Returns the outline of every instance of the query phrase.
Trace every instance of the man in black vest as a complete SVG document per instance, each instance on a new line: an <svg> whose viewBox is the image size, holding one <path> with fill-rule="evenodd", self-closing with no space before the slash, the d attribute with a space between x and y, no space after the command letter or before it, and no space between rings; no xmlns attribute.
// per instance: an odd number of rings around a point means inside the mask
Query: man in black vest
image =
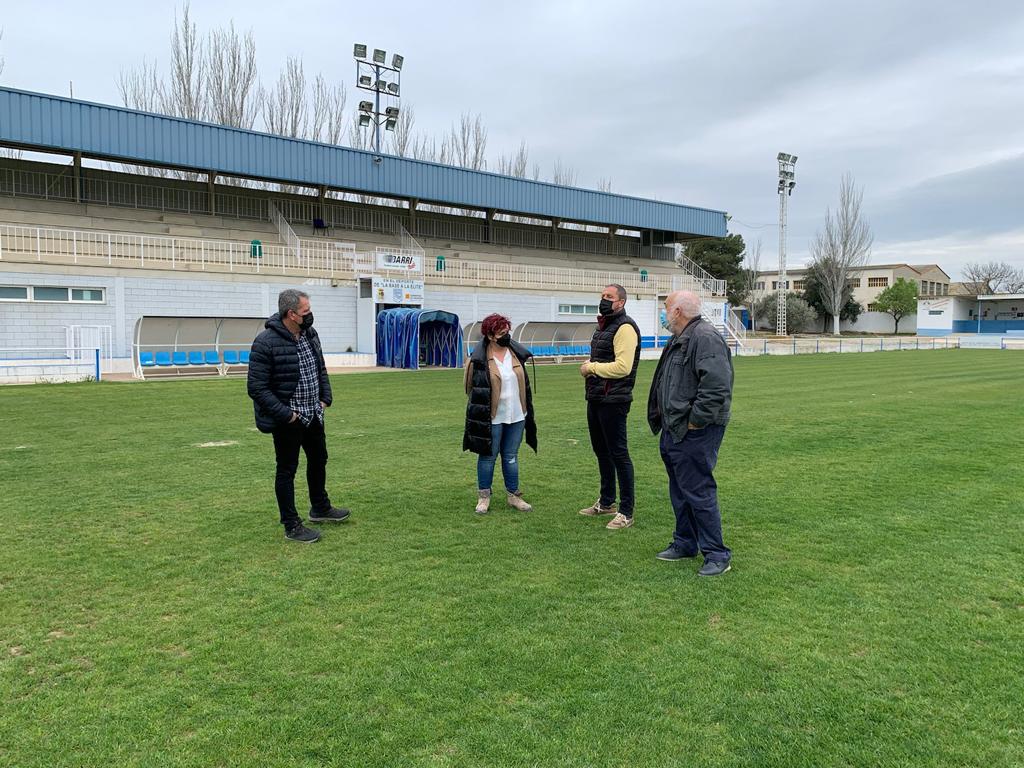
<svg viewBox="0 0 1024 768"><path fill-rule="evenodd" d="M723 542L720 512L713 472L730 414L734 374L729 348L717 329L701 317L701 299L691 291L675 291L666 298L662 324L673 335L664 348L652 382L648 404L648 423L655 434L661 433L660 450L669 478L669 492L676 519L672 543L655 557L661 560L676 561L703 555L704 562L698 573L702 576L717 576L730 570L731 552Z"/></svg>
<svg viewBox="0 0 1024 768"><path fill-rule="evenodd" d="M640 331L634 320L624 313L627 293L621 285L610 284L602 292L597 329L592 337L590 361L581 365L581 375L585 378L588 424L592 447L598 461L600 476L600 498L593 504L578 513L590 517L614 515L606 527L613 530L628 528L633 524L634 500L634 471L627 444L627 419L640 356ZM619 505L616 509L616 477L618 481Z"/></svg>

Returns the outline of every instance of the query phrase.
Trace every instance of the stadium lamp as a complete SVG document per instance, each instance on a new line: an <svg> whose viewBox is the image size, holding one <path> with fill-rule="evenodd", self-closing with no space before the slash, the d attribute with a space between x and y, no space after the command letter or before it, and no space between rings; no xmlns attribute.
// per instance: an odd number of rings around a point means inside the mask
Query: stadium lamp
<svg viewBox="0 0 1024 768"><path fill-rule="evenodd" d="M367 55L367 46L364 44L354 44L354 57L360 59L365 59Z"/></svg>
<svg viewBox="0 0 1024 768"><path fill-rule="evenodd" d="M367 127L370 125L371 119L370 115L366 114L359 114L359 127Z"/></svg>
<svg viewBox="0 0 1024 768"><path fill-rule="evenodd" d="M392 82L387 84L387 90L392 94L396 96L399 94L399 86L397 82Z"/></svg>
<svg viewBox="0 0 1024 768"><path fill-rule="evenodd" d="M397 70L401 70L404 62L404 57L398 54L394 54L392 60L392 67Z"/></svg>
<svg viewBox="0 0 1024 768"><path fill-rule="evenodd" d="M379 49L374 49L373 54L373 59L374 63L380 64L384 64L386 59L386 51Z"/></svg>
<svg viewBox="0 0 1024 768"><path fill-rule="evenodd" d="M369 88L372 86L373 80L371 76L367 75L361 75L358 82L361 87Z"/></svg>
<svg viewBox="0 0 1024 768"><path fill-rule="evenodd" d="M390 130L394 131L397 124L397 119L389 117L385 122L385 126L386 130Z"/></svg>
<svg viewBox="0 0 1024 768"><path fill-rule="evenodd" d="M380 91L385 91L388 85L386 81L382 79L378 79L376 82L376 89Z"/></svg>
<svg viewBox="0 0 1024 768"><path fill-rule="evenodd" d="M373 111L373 103L369 101L359 101L359 111L369 113Z"/></svg>
<svg viewBox="0 0 1024 768"><path fill-rule="evenodd" d="M385 111L386 116L390 118L397 118L399 114L399 108L395 107L388 107Z"/></svg>

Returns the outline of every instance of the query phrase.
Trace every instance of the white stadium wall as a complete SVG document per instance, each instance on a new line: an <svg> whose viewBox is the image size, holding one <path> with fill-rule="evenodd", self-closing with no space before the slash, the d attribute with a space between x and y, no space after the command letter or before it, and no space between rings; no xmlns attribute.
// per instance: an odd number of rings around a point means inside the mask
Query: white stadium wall
<svg viewBox="0 0 1024 768"><path fill-rule="evenodd" d="M326 354L358 351L357 287L349 283L331 287L329 280L263 282L251 276L205 275L189 276L148 273L140 276L137 271L80 270L73 273L63 267L47 271L0 271L0 286L64 287L103 290L103 302L87 303L0 300L0 348L65 347L69 325L109 326L113 358L131 358L134 325L141 316L266 317L275 312L279 291L292 287L309 293ZM426 284L424 292L424 308L446 310L458 315L463 326L496 311L509 317L515 325L527 321L590 322L595 316L559 313L562 304L598 305L600 293L497 289ZM628 299L627 312L636 320L644 336L666 335L658 330L659 302L652 296Z"/></svg>
<svg viewBox="0 0 1024 768"><path fill-rule="evenodd" d="M881 312L864 311L853 324L845 321L841 322L841 331L847 332L862 333L893 334L894 330L894 321L891 315ZM900 318L899 333L914 333L917 329L917 317L913 314Z"/></svg>

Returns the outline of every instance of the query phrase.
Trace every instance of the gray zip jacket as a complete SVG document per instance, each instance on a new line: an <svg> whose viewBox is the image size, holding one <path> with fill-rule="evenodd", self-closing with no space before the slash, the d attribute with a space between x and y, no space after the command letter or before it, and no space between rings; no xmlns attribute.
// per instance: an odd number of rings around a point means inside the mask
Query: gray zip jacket
<svg viewBox="0 0 1024 768"><path fill-rule="evenodd" d="M725 425L729 422L734 374L730 351L720 333L702 317L692 319L681 333L673 337L664 348L653 379L648 401L648 422L655 435L665 428L677 439L683 439L690 423L697 427L704 427L710 424Z"/></svg>

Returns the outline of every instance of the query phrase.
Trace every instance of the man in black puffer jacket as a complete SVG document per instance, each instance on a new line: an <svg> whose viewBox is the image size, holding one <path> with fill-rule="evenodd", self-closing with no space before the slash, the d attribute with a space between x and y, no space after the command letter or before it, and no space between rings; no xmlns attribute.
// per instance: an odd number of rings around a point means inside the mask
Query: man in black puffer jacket
<svg viewBox="0 0 1024 768"><path fill-rule="evenodd" d="M307 461L307 480L311 505L310 520L321 522L341 522L349 517L349 510L332 507L325 487L327 455L323 410L332 404L332 392L318 335L312 327L313 319L308 294L290 288L279 294L279 312L266 320L265 329L253 341L248 372L248 394L253 399L256 424L259 431L273 434L276 457L275 491L286 539L309 543L319 540L319 531L305 527L295 508L294 480L298 465L300 447L305 452Z"/></svg>

